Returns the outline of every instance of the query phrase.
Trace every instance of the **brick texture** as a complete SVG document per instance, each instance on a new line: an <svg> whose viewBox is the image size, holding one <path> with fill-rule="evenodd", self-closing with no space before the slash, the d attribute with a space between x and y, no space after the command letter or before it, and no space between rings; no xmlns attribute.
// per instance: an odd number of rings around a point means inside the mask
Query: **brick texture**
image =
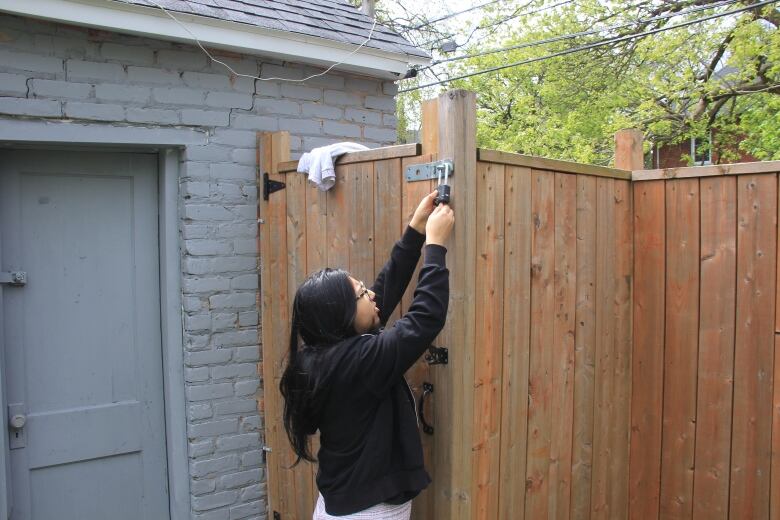
<svg viewBox="0 0 780 520"><path fill-rule="evenodd" d="M259 285L255 247L257 194L255 154L256 131L290 130L294 158L310 147L346 140L377 146L395 143L395 84L340 72L314 78L302 84L231 77L221 65L211 63L196 47L133 36L100 33L98 42L88 29L40 22L0 14L0 34L5 35L0 53L0 124L11 119L68 120L97 125L135 126L140 128L197 127L208 134L208 144L189 147L182 151L180 194L183 327L185 389L192 518L213 519L266 518L266 474L262 459L263 420L257 411L255 396L262 383L256 369L262 355L257 335L261 327L256 295ZM310 67L267 59L231 55L223 58L237 71L269 78L301 78L318 71Z"/></svg>

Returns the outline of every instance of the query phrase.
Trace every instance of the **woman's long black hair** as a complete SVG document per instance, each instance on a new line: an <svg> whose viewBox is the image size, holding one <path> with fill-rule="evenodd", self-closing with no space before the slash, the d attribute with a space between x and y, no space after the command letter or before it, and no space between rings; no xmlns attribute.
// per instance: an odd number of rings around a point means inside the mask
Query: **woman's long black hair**
<svg viewBox="0 0 780 520"><path fill-rule="evenodd" d="M284 400L284 424L286 432L297 458L294 467L301 459L312 462L316 461L309 449L308 437L316 432L333 373L337 367L330 358L331 348L342 340L355 335L354 322L357 306L354 287L347 271L327 268L310 275L297 290L293 303L288 361L280 382L280 390Z"/></svg>

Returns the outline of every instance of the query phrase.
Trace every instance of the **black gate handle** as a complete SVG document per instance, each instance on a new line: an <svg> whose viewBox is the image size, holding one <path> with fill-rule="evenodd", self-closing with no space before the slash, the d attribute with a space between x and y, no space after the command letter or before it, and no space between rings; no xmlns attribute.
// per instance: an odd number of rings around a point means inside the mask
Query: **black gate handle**
<svg viewBox="0 0 780 520"><path fill-rule="evenodd" d="M422 424L424 433L429 435L433 435L435 429L431 425L426 422L424 415L424 404L426 396L433 393L433 384L424 381L423 386L423 392L419 404L418 408L418 412L419 418Z"/></svg>

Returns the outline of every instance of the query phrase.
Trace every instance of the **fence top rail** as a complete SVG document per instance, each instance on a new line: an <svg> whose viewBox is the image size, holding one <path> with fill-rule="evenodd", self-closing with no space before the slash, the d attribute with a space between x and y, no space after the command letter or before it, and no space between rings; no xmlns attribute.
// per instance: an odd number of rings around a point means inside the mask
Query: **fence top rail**
<svg viewBox="0 0 780 520"><path fill-rule="evenodd" d="M418 156L422 154L422 147L420 143L412 143L378 148L362 151L348 153L343 155L336 161L336 165L348 164L398 158ZM296 172L298 161L286 161L278 163L278 173L285 173Z"/></svg>
<svg viewBox="0 0 780 520"><path fill-rule="evenodd" d="M776 173L780 172L780 161L763 161L759 162L740 163L706 166L702 166L671 168L644 170L635 170L632 175L632 181L662 180L671 179L730 175L758 174L763 173Z"/></svg>
<svg viewBox="0 0 780 520"><path fill-rule="evenodd" d="M631 172L626 170L559 160L493 150L477 148L477 157L479 161L521 166L537 169L559 172L631 180Z"/></svg>

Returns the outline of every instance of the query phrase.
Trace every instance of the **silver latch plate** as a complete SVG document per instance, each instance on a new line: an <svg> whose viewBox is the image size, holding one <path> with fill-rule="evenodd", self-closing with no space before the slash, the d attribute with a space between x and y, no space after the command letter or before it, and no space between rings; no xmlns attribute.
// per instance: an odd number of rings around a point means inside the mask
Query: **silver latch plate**
<svg viewBox="0 0 780 520"><path fill-rule="evenodd" d="M453 162L450 160L443 160L435 162L411 165L406 167L405 172L405 177L407 182L423 181L424 180L437 179L442 168L448 168L448 174L450 178L454 175ZM443 169L440 176L444 179Z"/></svg>
<svg viewBox="0 0 780 520"><path fill-rule="evenodd" d="M26 284L27 280L27 273L20 271L15 271L11 272L0 272L0 284L5 284L17 286L22 286Z"/></svg>

